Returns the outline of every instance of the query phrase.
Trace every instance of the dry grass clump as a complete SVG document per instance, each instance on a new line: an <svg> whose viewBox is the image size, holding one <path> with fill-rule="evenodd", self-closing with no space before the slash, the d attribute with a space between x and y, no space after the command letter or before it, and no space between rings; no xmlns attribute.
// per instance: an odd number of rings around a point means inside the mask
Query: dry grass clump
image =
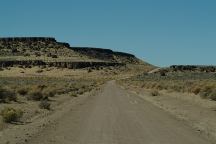
<svg viewBox="0 0 216 144"><path fill-rule="evenodd" d="M17 97L15 91L8 87L0 87L0 102L6 102L13 101L17 101Z"/></svg>
<svg viewBox="0 0 216 144"><path fill-rule="evenodd" d="M49 87L49 89L47 86L43 85L40 85L36 86L32 86L30 89L29 87L30 91L28 92L27 99L29 100L33 100L37 101L44 100L48 99L50 97L54 97L56 93L56 90Z"/></svg>
<svg viewBox="0 0 216 144"><path fill-rule="evenodd" d="M24 86L19 88L18 87L16 91L19 95L24 96L26 96L28 100L33 100L38 101L42 99L47 99L49 97L53 97L55 96L57 92L55 88L56 87L49 87L45 85L31 85L29 86Z"/></svg>
<svg viewBox="0 0 216 144"><path fill-rule="evenodd" d="M26 87L22 87L17 89L17 93L23 96L27 95L29 91L30 90Z"/></svg>
<svg viewBox="0 0 216 144"><path fill-rule="evenodd" d="M28 94L27 97L28 100L32 100L39 101L45 98L44 97L44 96L42 92L42 89L38 87L32 87L32 88Z"/></svg>
<svg viewBox="0 0 216 144"><path fill-rule="evenodd" d="M36 69L36 73L42 73L44 71L41 69L37 70Z"/></svg>
<svg viewBox="0 0 216 144"><path fill-rule="evenodd" d="M78 97L78 94L74 92L71 92L70 96L73 97Z"/></svg>
<svg viewBox="0 0 216 144"><path fill-rule="evenodd" d="M3 121L7 123L16 122L20 120L20 119L23 115L23 111L19 109L9 108L4 108L1 112L2 118L3 116Z"/></svg>
<svg viewBox="0 0 216 144"><path fill-rule="evenodd" d="M97 83L93 82L94 83L74 83L74 84L70 86L70 96L74 97L78 97L78 95L81 95L85 93L90 91L96 87Z"/></svg>
<svg viewBox="0 0 216 144"><path fill-rule="evenodd" d="M159 96L161 94L156 90L152 90L151 92L151 96Z"/></svg>
<svg viewBox="0 0 216 144"><path fill-rule="evenodd" d="M211 92L209 96L210 99L214 101L216 101L216 90L215 90Z"/></svg>
<svg viewBox="0 0 216 144"><path fill-rule="evenodd" d="M27 99L30 100L41 101L39 100L44 99L42 92L38 90L34 90L36 91L31 91L28 96Z"/></svg>
<svg viewBox="0 0 216 144"><path fill-rule="evenodd" d="M39 107L42 109L45 109L50 110L50 108L51 104L47 101L49 100L43 100L39 103Z"/></svg>

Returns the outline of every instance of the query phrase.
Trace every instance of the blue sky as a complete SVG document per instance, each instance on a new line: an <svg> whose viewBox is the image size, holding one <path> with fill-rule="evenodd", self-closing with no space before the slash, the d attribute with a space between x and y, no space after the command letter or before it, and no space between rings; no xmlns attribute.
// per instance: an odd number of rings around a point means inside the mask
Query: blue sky
<svg viewBox="0 0 216 144"><path fill-rule="evenodd" d="M216 65L216 0L0 0L0 37L17 36L50 36L55 37L59 41L68 42L73 46L87 46L109 48L114 50L132 53L140 58L158 66L166 66L174 64L201 64Z"/></svg>

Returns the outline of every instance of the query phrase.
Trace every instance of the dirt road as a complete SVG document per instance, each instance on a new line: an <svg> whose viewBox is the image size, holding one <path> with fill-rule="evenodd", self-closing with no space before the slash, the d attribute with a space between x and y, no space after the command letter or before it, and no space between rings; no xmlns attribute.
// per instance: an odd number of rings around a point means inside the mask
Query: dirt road
<svg viewBox="0 0 216 144"><path fill-rule="evenodd" d="M181 121L179 121L170 115L138 97L130 94L125 90L121 89L114 81L110 81L105 85L100 93L94 96L90 96L86 101L73 109L54 124L48 127L29 141L26 143L33 144L208 144L210 143L197 132L193 130Z"/></svg>

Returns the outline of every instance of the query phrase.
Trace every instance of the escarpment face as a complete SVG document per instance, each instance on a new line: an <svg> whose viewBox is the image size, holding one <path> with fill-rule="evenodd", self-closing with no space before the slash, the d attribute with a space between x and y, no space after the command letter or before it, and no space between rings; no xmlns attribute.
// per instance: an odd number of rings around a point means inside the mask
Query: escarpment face
<svg viewBox="0 0 216 144"><path fill-rule="evenodd" d="M206 66L192 65L172 65L171 67L170 65L170 70L173 71L190 71L205 72L216 72L216 67L214 66Z"/></svg>
<svg viewBox="0 0 216 144"><path fill-rule="evenodd" d="M28 68L32 66L41 66L54 67L63 68L76 69L92 67L96 68L103 67L108 67L112 66L114 67L121 66L125 66L125 64L121 63L103 62L82 62L84 61L76 62L72 62L74 61L68 62L58 62L52 61L47 62L40 60L26 60L18 61L20 60L13 61L9 61L9 60L7 61L0 61L0 67L3 68L9 67L22 66L24 68Z"/></svg>
<svg viewBox="0 0 216 144"><path fill-rule="evenodd" d="M39 41L48 42L49 41L56 42L55 38L47 37L10 37L6 38L0 38L0 42L34 42Z"/></svg>

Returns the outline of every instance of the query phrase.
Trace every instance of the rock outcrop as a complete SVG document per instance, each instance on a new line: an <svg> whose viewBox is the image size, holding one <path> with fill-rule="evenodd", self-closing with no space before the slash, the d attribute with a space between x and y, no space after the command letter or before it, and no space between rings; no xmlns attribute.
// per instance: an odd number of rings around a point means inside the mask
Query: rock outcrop
<svg viewBox="0 0 216 144"><path fill-rule="evenodd" d="M170 65L170 70L173 71L190 71L205 72L216 72L216 66L206 66L192 65L172 65L171 67Z"/></svg>
<svg viewBox="0 0 216 144"><path fill-rule="evenodd" d="M2 68L18 66L28 67L33 66L43 66L56 67L63 68L76 69L92 67L98 68L98 67L119 66L124 66L126 65L122 63L106 62L74 62L45 62L41 60L31 60L21 61L18 60L14 61L0 61L0 67Z"/></svg>
<svg viewBox="0 0 216 144"><path fill-rule="evenodd" d="M53 42L56 42L55 38L49 37L9 37L7 38L0 38L0 42L38 42L36 41L49 42L47 41L51 42L49 41Z"/></svg>

